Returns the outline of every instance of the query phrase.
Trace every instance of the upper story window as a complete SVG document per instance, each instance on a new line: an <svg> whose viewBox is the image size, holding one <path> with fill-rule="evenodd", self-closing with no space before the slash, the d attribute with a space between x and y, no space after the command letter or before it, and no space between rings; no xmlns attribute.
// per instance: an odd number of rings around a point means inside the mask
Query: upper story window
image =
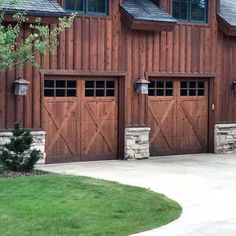
<svg viewBox="0 0 236 236"><path fill-rule="evenodd" d="M65 9L70 12L81 12L86 14L90 14L107 15L108 13L108 0L65 0Z"/></svg>
<svg viewBox="0 0 236 236"><path fill-rule="evenodd" d="M173 16L180 21L197 22L203 23L207 23L208 11L208 0L173 0Z"/></svg>

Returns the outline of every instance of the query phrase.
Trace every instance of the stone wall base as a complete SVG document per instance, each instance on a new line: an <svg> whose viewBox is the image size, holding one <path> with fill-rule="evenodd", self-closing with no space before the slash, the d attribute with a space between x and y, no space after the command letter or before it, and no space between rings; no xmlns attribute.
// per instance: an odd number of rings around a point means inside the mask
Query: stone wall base
<svg viewBox="0 0 236 236"><path fill-rule="evenodd" d="M146 127L132 127L130 128L126 128L125 131L125 158L126 160L133 159L146 159L150 157L149 144L149 136L150 128Z"/></svg>
<svg viewBox="0 0 236 236"><path fill-rule="evenodd" d="M235 153L236 155L236 123L232 124L216 124L215 127L215 146L214 150L216 154L230 154Z"/></svg>
<svg viewBox="0 0 236 236"><path fill-rule="evenodd" d="M42 131L32 131L31 133L33 137L33 143L32 148L35 149L39 150L43 154L43 158L39 160L39 162L37 163L44 164L45 162L46 155L45 150L45 138L46 132ZM9 142L10 142L10 138L12 137L12 132L0 132L0 151L3 147L3 145Z"/></svg>

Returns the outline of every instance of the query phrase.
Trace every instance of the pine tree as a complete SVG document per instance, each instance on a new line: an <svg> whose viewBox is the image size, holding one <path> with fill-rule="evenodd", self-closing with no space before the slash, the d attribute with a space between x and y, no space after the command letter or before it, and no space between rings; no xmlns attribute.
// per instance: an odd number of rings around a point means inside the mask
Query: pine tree
<svg viewBox="0 0 236 236"><path fill-rule="evenodd" d="M30 149L33 143L33 138L29 130L24 129L20 128L20 124L16 123L13 131L13 135L11 139L10 138L10 143L5 144L3 150L0 155L0 162L8 169L12 171L23 172L27 172L31 171L34 167L35 163L39 160L41 156L41 152L35 149L32 150Z"/></svg>

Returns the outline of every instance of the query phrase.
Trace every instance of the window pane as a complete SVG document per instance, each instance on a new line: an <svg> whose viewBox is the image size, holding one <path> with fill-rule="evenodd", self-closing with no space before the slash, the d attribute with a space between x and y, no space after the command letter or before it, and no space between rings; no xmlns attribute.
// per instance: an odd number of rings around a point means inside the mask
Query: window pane
<svg viewBox="0 0 236 236"><path fill-rule="evenodd" d="M93 97L94 95L94 90L89 90L91 89L85 91L85 96L88 97Z"/></svg>
<svg viewBox="0 0 236 236"><path fill-rule="evenodd" d="M156 83L156 87L159 88L164 88L164 81L157 81Z"/></svg>
<svg viewBox="0 0 236 236"><path fill-rule="evenodd" d="M180 6L180 12L179 19L186 20L188 20L188 2L186 1L181 1Z"/></svg>
<svg viewBox="0 0 236 236"><path fill-rule="evenodd" d="M70 97L76 97L76 90L74 89L68 89L67 92L67 96Z"/></svg>
<svg viewBox="0 0 236 236"><path fill-rule="evenodd" d="M189 92L189 96L196 96L196 90L194 89L191 90L190 88Z"/></svg>
<svg viewBox="0 0 236 236"><path fill-rule="evenodd" d="M106 11L105 0L99 0L95 1L97 2L97 10L96 8L97 12L101 13L105 13Z"/></svg>
<svg viewBox="0 0 236 236"><path fill-rule="evenodd" d="M199 91L198 89L198 96L204 96L205 94L204 89L200 89Z"/></svg>
<svg viewBox="0 0 236 236"><path fill-rule="evenodd" d="M114 81L107 81L106 87L109 88L115 88L115 84Z"/></svg>
<svg viewBox="0 0 236 236"><path fill-rule="evenodd" d="M74 10L74 0L66 0L65 3L65 9L68 10Z"/></svg>
<svg viewBox="0 0 236 236"><path fill-rule="evenodd" d="M104 88L105 86L105 81L96 81L96 88Z"/></svg>
<svg viewBox="0 0 236 236"><path fill-rule="evenodd" d="M184 20L188 20L188 0L174 0L173 3L173 16L177 19Z"/></svg>
<svg viewBox="0 0 236 236"><path fill-rule="evenodd" d="M75 11L83 11L83 0L65 0L65 8L66 10Z"/></svg>
<svg viewBox="0 0 236 236"><path fill-rule="evenodd" d="M156 94L157 92L157 96L164 96L164 90L157 89Z"/></svg>
<svg viewBox="0 0 236 236"><path fill-rule="evenodd" d="M59 97L64 97L65 95L65 90L63 89L57 89L56 92L56 96Z"/></svg>
<svg viewBox="0 0 236 236"><path fill-rule="evenodd" d="M56 82L56 87L59 88L65 88L65 83L66 83L63 79L62 81L58 80Z"/></svg>
<svg viewBox="0 0 236 236"><path fill-rule="evenodd" d="M88 88L94 88L94 81L86 81L85 83L85 87Z"/></svg>
<svg viewBox="0 0 236 236"><path fill-rule="evenodd" d="M149 85L149 88L155 88L155 81L151 81Z"/></svg>
<svg viewBox="0 0 236 236"><path fill-rule="evenodd" d="M167 89L166 92L166 96L173 96L173 90L169 89Z"/></svg>
<svg viewBox="0 0 236 236"><path fill-rule="evenodd" d="M115 90L110 90L110 89L106 91L106 96L115 96Z"/></svg>
<svg viewBox="0 0 236 236"><path fill-rule="evenodd" d="M167 81L166 84L166 88L173 88L173 82L171 81Z"/></svg>
<svg viewBox="0 0 236 236"><path fill-rule="evenodd" d="M67 81L67 88L76 88L76 81L70 80L72 81Z"/></svg>
<svg viewBox="0 0 236 236"><path fill-rule="evenodd" d="M187 92L189 90L185 89L181 89L181 96L187 96L188 95Z"/></svg>
<svg viewBox="0 0 236 236"><path fill-rule="evenodd" d="M189 84L185 81L181 81L181 88L187 88L187 84Z"/></svg>
<svg viewBox="0 0 236 236"><path fill-rule="evenodd" d="M191 19L189 20L195 21L199 21L204 22L206 21L206 17L207 1L205 0L191 0Z"/></svg>
<svg viewBox="0 0 236 236"><path fill-rule="evenodd" d="M192 81L188 84L190 84L189 87L192 88L196 88L196 82Z"/></svg>
<svg viewBox="0 0 236 236"><path fill-rule="evenodd" d="M105 96L105 91L103 90L96 90L96 95L97 97L101 97Z"/></svg>
<svg viewBox="0 0 236 236"><path fill-rule="evenodd" d="M74 10L79 11L83 11L83 0L74 0Z"/></svg>
<svg viewBox="0 0 236 236"><path fill-rule="evenodd" d="M49 97L54 97L54 90L52 89L45 89L44 92L44 96Z"/></svg>
<svg viewBox="0 0 236 236"><path fill-rule="evenodd" d="M54 88L54 80L45 80L44 83L44 87L49 88Z"/></svg>
<svg viewBox="0 0 236 236"><path fill-rule="evenodd" d="M88 0L88 10L89 12L106 13L106 1L108 0Z"/></svg>
<svg viewBox="0 0 236 236"><path fill-rule="evenodd" d="M204 81L199 81L198 84L198 88L204 88L205 86L205 85Z"/></svg>
<svg viewBox="0 0 236 236"><path fill-rule="evenodd" d="M148 95L151 96L155 96L155 90L153 89L149 89Z"/></svg>
<svg viewBox="0 0 236 236"><path fill-rule="evenodd" d="M96 0L88 0L88 11L91 12L96 12Z"/></svg>

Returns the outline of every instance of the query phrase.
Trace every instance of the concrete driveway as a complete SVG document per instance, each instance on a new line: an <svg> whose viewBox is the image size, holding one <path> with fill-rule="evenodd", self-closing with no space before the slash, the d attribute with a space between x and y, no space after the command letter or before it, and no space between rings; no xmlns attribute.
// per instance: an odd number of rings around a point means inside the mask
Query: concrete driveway
<svg viewBox="0 0 236 236"><path fill-rule="evenodd" d="M136 235L179 236L236 236L236 155L224 155L202 154L200 155L189 155L165 157L152 158L148 160L136 161L108 161L51 165L38 167L44 170L59 173L87 176L102 179L116 181L120 183L148 188L154 191L162 193L180 203L184 209L182 215L178 220L160 228Z"/></svg>

